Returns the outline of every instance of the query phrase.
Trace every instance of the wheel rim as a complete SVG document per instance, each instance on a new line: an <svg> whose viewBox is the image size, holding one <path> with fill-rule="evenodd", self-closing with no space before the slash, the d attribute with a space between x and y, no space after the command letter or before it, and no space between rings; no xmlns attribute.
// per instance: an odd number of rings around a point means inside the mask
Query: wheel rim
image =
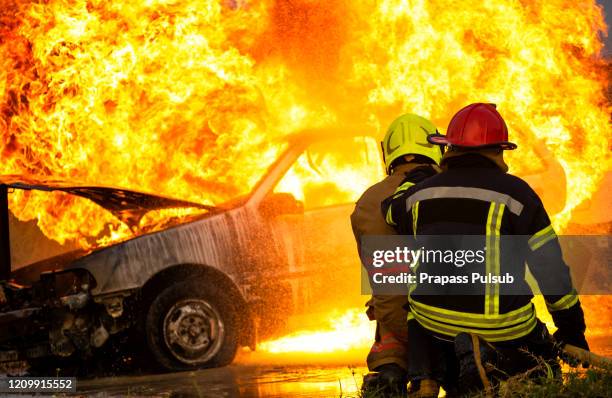
<svg viewBox="0 0 612 398"><path fill-rule="evenodd" d="M164 339L166 346L174 357L185 364L198 364L207 362L219 352L224 336L224 325L218 312L207 302L201 299L187 299L175 303L166 314L163 325Z"/></svg>

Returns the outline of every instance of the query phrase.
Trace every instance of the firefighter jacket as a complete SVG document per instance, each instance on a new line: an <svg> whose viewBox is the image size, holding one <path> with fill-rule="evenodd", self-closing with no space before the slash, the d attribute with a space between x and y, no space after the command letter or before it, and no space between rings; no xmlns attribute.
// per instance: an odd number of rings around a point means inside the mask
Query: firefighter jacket
<svg viewBox="0 0 612 398"><path fill-rule="evenodd" d="M375 341L367 358L367 365L370 370L375 370L384 365L393 363L407 370L409 365L406 361L408 343L406 322L408 298L406 294L400 295L373 295L367 304L368 308L367 314L370 319L377 321ZM368 188L357 201L351 217L351 224L359 251L361 246L361 238L365 235L396 235L395 231L391 226L387 225L380 211L381 202L395 192L405 179L411 185L429 177L437 172L432 166L415 163L408 163L395 166L392 174L381 181Z"/></svg>
<svg viewBox="0 0 612 398"><path fill-rule="evenodd" d="M369 187L356 202L355 208L351 216L351 223L353 231L358 247L360 247L361 237L365 235L392 235L396 234L395 230L385 222L384 218L380 212L381 202L394 193L403 182L405 187L408 185L412 185L436 173L436 171L432 166L415 163L408 163L399 165L395 167L392 174L388 176L383 180Z"/></svg>
<svg viewBox="0 0 612 398"><path fill-rule="evenodd" d="M490 160L478 154L469 154L445 159L446 170L416 185L402 185L395 194L383 202L382 209L388 223L403 235L419 236L446 235L480 235L486 243L486 259L482 266L493 275L504 275L507 260L513 262L514 269L523 273L518 278L521 294L509 294L497 283L485 283L483 294L469 295L419 294L419 283L411 287L409 298L410 314L425 328L442 337L451 338L462 332L474 333L494 342L514 340L527 335L535 328L537 321L532 301L533 295L525 280L525 262L544 296L548 309L557 325L566 336L577 336L573 341L584 340L585 322L577 294L573 287L569 270L563 260L560 245L541 200L526 182L503 171ZM524 239L524 250L500 258L500 236L521 235ZM426 272L425 264L418 267L417 272ZM454 272L451 267L447 267L449 273Z"/></svg>

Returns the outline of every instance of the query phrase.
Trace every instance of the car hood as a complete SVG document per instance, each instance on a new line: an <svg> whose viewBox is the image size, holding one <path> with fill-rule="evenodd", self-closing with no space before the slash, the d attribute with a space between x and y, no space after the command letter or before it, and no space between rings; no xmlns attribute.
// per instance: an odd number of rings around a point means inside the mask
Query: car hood
<svg viewBox="0 0 612 398"><path fill-rule="evenodd" d="M0 184L13 189L48 191L60 191L88 199L110 212L119 219L130 226L135 225L148 211L161 209L187 207L214 210L214 206L157 195L121 188L114 187L80 184L58 180L39 180L23 176L5 175L0 177Z"/></svg>
<svg viewBox="0 0 612 398"><path fill-rule="evenodd" d="M60 191L89 199L113 214L123 222L131 226L137 224L144 214L152 210L168 208L200 208L208 211L181 222L169 225L158 230L136 235L127 239L88 249L80 249L72 250L38 261L34 262L12 271L11 277L21 283L30 284L38 280L42 272L49 271L60 271L70 269L75 266L75 261L103 252L119 250L127 244L132 241L144 238L149 235L163 234L167 231L183 227L193 223L202 222L214 216L220 216L224 213L244 204L246 197L240 197L218 206L213 206L120 188L69 183L63 181L35 180L18 176L0 176L0 184L12 189L51 191Z"/></svg>

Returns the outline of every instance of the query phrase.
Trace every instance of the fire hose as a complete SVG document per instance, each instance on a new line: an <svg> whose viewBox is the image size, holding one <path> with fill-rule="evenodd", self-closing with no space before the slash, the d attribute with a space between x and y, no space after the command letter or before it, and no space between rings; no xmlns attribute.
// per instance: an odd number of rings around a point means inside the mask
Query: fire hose
<svg viewBox="0 0 612 398"><path fill-rule="evenodd" d="M559 351L560 356L565 358L570 357L580 362L585 366L587 364L591 366L608 369L612 366L612 359L607 357L602 356L570 344L565 344ZM492 387L480 359L480 345L476 335L471 335L474 349L474 356L480 378L483 384L485 397L490 398L494 396ZM419 395L418 397L430 397L438 396L431 391L427 391L424 395Z"/></svg>
<svg viewBox="0 0 612 398"><path fill-rule="evenodd" d="M581 348L574 346L570 344L566 344L561 350L564 354L573 358L581 362L582 363L586 363L593 366L601 368L612 368L612 359L601 355L596 354Z"/></svg>

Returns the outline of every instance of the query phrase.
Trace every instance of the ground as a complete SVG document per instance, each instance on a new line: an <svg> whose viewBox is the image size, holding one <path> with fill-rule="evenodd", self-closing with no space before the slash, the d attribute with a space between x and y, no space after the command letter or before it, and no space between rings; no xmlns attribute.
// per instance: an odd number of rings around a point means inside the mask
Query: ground
<svg viewBox="0 0 612 398"><path fill-rule="evenodd" d="M78 381L78 390L80 394L91 394L102 397L137 396L192 397L204 398L213 397L343 397L360 397L359 388L367 369L357 361L354 351L343 356L343 352L338 352L334 361L325 355L324 365L314 365L316 356L288 357L284 357L279 360L280 365L274 364L274 357L242 353L234 364L224 368L156 375L110 377ZM601 386L610 386L612 372L605 373L593 373L585 379L573 377L566 397L586 396L575 391L586 391L593 386L590 396L605 397L612 396L612 387L606 389ZM519 382L512 384L512 394L504 396L511 397L548 396L561 394L557 385L541 386L528 385ZM593 351L608 356L612 355L612 349L610 337L590 339ZM343 364L343 357L353 365Z"/></svg>
<svg viewBox="0 0 612 398"><path fill-rule="evenodd" d="M80 394L100 394L100 396L147 396L217 398L225 397L357 397L362 378L366 371L363 367L355 368L346 366L342 367L330 366L321 367L307 366L264 366L236 364L223 368L149 376L115 377L81 381L77 385Z"/></svg>

